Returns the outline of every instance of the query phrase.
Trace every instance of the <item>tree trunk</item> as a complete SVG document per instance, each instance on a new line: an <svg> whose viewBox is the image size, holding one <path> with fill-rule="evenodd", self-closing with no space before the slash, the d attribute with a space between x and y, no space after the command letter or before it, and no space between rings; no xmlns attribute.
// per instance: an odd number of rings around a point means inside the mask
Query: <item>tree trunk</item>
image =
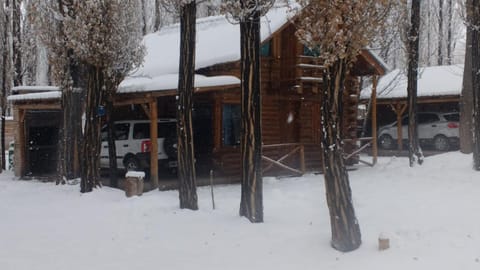
<svg viewBox="0 0 480 270"><path fill-rule="evenodd" d="M81 168L82 172L81 177L81 192L83 193L92 191L94 187L100 187L101 183L99 177L99 161L101 140L100 136L101 120L97 110L102 102L102 91L104 79L104 75L101 69L97 67L89 66L87 68L87 76L85 118L86 118L82 143L82 164Z"/></svg>
<svg viewBox="0 0 480 270"><path fill-rule="evenodd" d="M115 130L114 121L112 116L114 109L113 102L113 98L114 94L113 89L108 89L108 93L106 99L106 104L105 108L106 112L105 118L106 117L107 132L108 134L107 138L108 142L109 168L109 174L110 184L113 188L118 186L117 170L118 169L116 152L115 137Z"/></svg>
<svg viewBox="0 0 480 270"><path fill-rule="evenodd" d="M262 145L261 122L261 100L260 77L260 60L259 56L260 46L260 15L259 11L255 11L252 15L244 21L240 21L241 49L241 74L242 78L241 83L241 154L241 201L239 214L247 218L253 223L263 222L263 192L262 169Z"/></svg>
<svg viewBox="0 0 480 270"><path fill-rule="evenodd" d="M322 104L321 115L323 131L321 142L323 161L323 169L328 207L329 207L332 236L331 244L333 248L343 252L347 252L357 249L361 244L361 234L359 224L356 218L352 198L348 174L344 163L342 143L341 139L342 115L342 98L347 66L343 60L339 60L327 69L324 75L324 89L321 93L321 100Z"/></svg>
<svg viewBox="0 0 480 270"><path fill-rule="evenodd" d="M186 208L194 210L198 209L197 195L196 190L196 178L194 149L192 112L193 104L194 77L195 71L195 51L196 29L196 2L193 1L182 6L180 19L181 17L180 62L179 70L178 103L177 109L178 159L179 194L180 208Z"/></svg>
<svg viewBox="0 0 480 270"><path fill-rule="evenodd" d="M161 22L161 18L160 1L162 0L155 0L155 19L154 28L154 32L158 31L160 28Z"/></svg>
<svg viewBox="0 0 480 270"><path fill-rule="evenodd" d="M2 92L1 101L1 144L0 148L1 164L1 168L4 169L6 168L5 150L5 120L7 112L8 103L7 98L10 92L12 84L12 79L11 77L12 65L10 40L11 24L10 25L11 18L11 14L8 10L12 8L10 0L6 0L4 10L2 10L2 14L5 25L4 29L2 29L3 40L2 49L2 85L1 94Z"/></svg>
<svg viewBox="0 0 480 270"><path fill-rule="evenodd" d="M460 144L460 152L467 154L472 153L473 149L473 132L472 122L473 112L473 99L472 76L472 34L473 30L471 27L467 27L466 32L466 37L465 60L464 67L462 91L460 99L460 126L459 130ZM472 6L472 0L466 0L466 10L467 22L472 21L472 11L470 7Z"/></svg>
<svg viewBox="0 0 480 270"><path fill-rule="evenodd" d="M408 46L408 83L407 88L408 110L409 120L408 133L409 163L411 167L417 162L422 165L423 161L423 155L420 148L418 136L417 121L417 88L418 70L419 48L419 42L420 10L420 0L412 0L411 27L409 31Z"/></svg>
<svg viewBox="0 0 480 270"><path fill-rule="evenodd" d="M142 14L142 21L143 23L142 28L142 32L144 36L147 34L147 19L146 8L146 4L145 0L141 0Z"/></svg>
<svg viewBox="0 0 480 270"><path fill-rule="evenodd" d="M453 21L452 23L453 17L453 6L452 1L454 0L447 0L448 12L447 32L446 49L447 47L447 63L448 65L452 65L453 61L452 48L453 44L452 35L452 27Z"/></svg>
<svg viewBox="0 0 480 270"><path fill-rule="evenodd" d="M438 66L443 65L443 50L442 46L444 37L443 30L443 0L439 0L438 2L439 8L438 27ZM420 16L418 13L418 18L420 18ZM420 7L417 8L420 10ZM413 28L413 24L411 27ZM412 13L412 18L413 16L413 14ZM412 12L413 12L413 8L412 10ZM413 7L413 3L412 6Z"/></svg>
<svg viewBox="0 0 480 270"><path fill-rule="evenodd" d="M480 25L480 0L472 0L472 14L470 26L474 27L471 32L472 37L471 41L472 47L472 77L473 99L473 151L474 169L478 171L480 168L480 50L479 46L480 44L479 40L480 36L478 28Z"/></svg>
<svg viewBox="0 0 480 270"><path fill-rule="evenodd" d="M22 42L21 19L21 0L12 0L12 33L13 37L12 46L14 74L13 81L15 86L19 86L23 84L22 52L21 48Z"/></svg>

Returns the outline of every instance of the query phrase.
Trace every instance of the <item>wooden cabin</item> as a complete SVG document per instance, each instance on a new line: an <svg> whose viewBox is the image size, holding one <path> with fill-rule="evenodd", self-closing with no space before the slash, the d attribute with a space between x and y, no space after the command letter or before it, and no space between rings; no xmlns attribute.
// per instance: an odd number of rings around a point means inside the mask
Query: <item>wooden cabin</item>
<svg viewBox="0 0 480 270"><path fill-rule="evenodd" d="M295 26L288 20L288 8L273 8L261 21L261 65L262 123L264 175L297 175L309 171L319 171L321 167L320 136L321 132L320 109L320 91L322 84L323 65L315 55L298 41L295 35ZM197 23L197 45L194 108L194 132L197 157L197 167L200 176L212 170L218 175L234 180L240 178L240 150L239 146L240 124L240 45L238 25L232 25L222 16L199 19ZM179 53L179 25L173 25L153 34L147 35L144 39L147 51L144 64L120 85L115 100L116 111L114 117L119 120L144 118L153 120L159 118L174 118L176 111L175 103ZM357 122L357 106L359 101L361 76L383 75L386 69L382 61L368 50L363 50L356 63L351 69L344 95L345 107L343 133L345 138L354 143L347 147L347 151L353 151L355 145ZM27 98L13 100L19 120L19 130L28 125L28 119L21 118L37 108L39 100L33 102ZM17 176L25 175L28 160L25 155L16 158L21 169L16 167ZM53 101L55 108L59 108L59 97ZM18 145L16 152L25 151L25 147ZM24 140L19 144L26 145Z"/></svg>

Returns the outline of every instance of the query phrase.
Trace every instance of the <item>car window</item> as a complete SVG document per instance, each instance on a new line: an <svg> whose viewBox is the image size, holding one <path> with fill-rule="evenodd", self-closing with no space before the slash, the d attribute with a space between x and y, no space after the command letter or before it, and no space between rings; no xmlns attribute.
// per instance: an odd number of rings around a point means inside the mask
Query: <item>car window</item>
<svg viewBox="0 0 480 270"><path fill-rule="evenodd" d="M408 125L409 119L408 121L408 116L406 116L402 119L402 123L403 127L404 125Z"/></svg>
<svg viewBox="0 0 480 270"><path fill-rule="evenodd" d="M129 123L121 123L119 124L115 124L115 139L118 140L127 140L128 138L129 131L130 125Z"/></svg>
<svg viewBox="0 0 480 270"><path fill-rule="evenodd" d="M115 140L127 140L128 138L130 124L126 123L122 123L120 124L115 124ZM105 141L108 139L108 135L107 126L105 125L101 130L101 141Z"/></svg>
<svg viewBox="0 0 480 270"><path fill-rule="evenodd" d="M170 136L170 134L176 134L176 122L159 122L157 128L157 134L158 138L164 138L168 136ZM146 139L150 138L150 123L136 123L135 125L134 123L133 138L136 139Z"/></svg>
<svg viewBox="0 0 480 270"><path fill-rule="evenodd" d="M420 113L422 114L418 114L418 120L419 124L423 124L436 122L440 120L438 116L438 115L430 113Z"/></svg>
<svg viewBox="0 0 480 270"><path fill-rule="evenodd" d="M449 121L454 121L458 122L459 120L459 114L457 113L453 113L449 114L445 114L443 115L446 120Z"/></svg>
<svg viewBox="0 0 480 270"><path fill-rule="evenodd" d="M164 122L158 124L158 137L161 138L165 138L169 136L175 136L176 132L176 122Z"/></svg>
<svg viewBox="0 0 480 270"><path fill-rule="evenodd" d="M133 135L133 139L145 139L150 138L150 123L136 123L135 125L134 123Z"/></svg>

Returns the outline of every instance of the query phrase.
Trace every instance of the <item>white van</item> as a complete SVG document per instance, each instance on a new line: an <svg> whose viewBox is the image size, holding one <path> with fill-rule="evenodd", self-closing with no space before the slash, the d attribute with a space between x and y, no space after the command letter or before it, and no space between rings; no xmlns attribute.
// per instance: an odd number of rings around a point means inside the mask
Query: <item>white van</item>
<svg viewBox="0 0 480 270"><path fill-rule="evenodd" d="M143 170L149 167L149 159L150 155L145 153L150 152L150 120L126 120L124 121L117 121L114 123L116 152L118 168L129 170ZM177 165L176 158L176 119L158 119L158 158L159 162L166 162L166 166L170 168ZM103 126L101 133L101 149L100 168L109 168L107 133L107 127Z"/></svg>

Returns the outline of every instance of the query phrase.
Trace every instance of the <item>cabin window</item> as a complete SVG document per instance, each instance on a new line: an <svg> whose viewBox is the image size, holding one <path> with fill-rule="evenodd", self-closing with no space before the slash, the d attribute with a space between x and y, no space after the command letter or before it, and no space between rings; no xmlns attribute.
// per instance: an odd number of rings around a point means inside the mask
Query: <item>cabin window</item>
<svg viewBox="0 0 480 270"><path fill-rule="evenodd" d="M224 104L222 112L222 140L224 146L235 146L240 144L241 115L241 109L239 104Z"/></svg>
<svg viewBox="0 0 480 270"><path fill-rule="evenodd" d="M318 57L320 54L320 49L317 47L313 48L309 48L309 47L304 45L303 48L303 55L308 56L314 57Z"/></svg>
<svg viewBox="0 0 480 270"><path fill-rule="evenodd" d="M271 41L269 41L265 43L260 47L260 56L267 57L271 56Z"/></svg>

